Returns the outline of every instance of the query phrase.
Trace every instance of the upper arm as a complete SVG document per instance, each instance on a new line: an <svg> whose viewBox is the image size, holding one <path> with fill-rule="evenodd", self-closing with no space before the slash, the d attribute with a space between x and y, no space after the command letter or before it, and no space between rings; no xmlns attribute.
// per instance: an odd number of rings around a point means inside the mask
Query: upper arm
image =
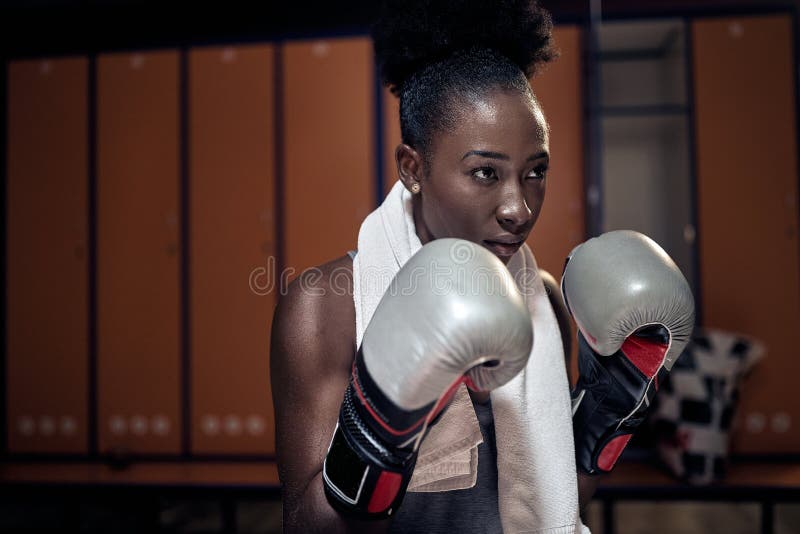
<svg viewBox="0 0 800 534"><path fill-rule="evenodd" d="M549 300L553 308L558 324L561 336L565 359L565 363L569 380L571 385L571 366L570 362L572 345L572 337L571 320L569 312L564 302L558 282L550 273L543 269L539 269Z"/></svg>
<svg viewBox="0 0 800 534"><path fill-rule="evenodd" d="M270 352L271 381L276 425L276 449L279 472L283 487L285 528L303 521L315 522L312 516L319 514L319 519L331 520L332 509L326 509L319 478L327 449L336 424L340 406L348 381L354 354L355 321L351 294L334 291L324 279L328 270L322 269L323 277L302 276L290 285L286 295L280 299L274 315ZM309 487L312 481L321 487Z"/></svg>

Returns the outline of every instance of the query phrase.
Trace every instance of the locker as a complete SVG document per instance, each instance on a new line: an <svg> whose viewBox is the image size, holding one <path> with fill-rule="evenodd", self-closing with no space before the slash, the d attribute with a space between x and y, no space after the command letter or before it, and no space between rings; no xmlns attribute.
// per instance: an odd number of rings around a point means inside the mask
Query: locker
<svg viewBox="0 0 800 534"><path fill-rule="evenodd" d="M179 115L179 55L174 50L142 53L103 54L98 58L97 73L97 267L98 427L100 452L121 451L168 454L180 452L181 441L180 374L181 338L181 231Z"/></svg>
<svg viewBox="0 0 800 534"><path fill-rule="evenodd" d="M793 424L800 419L800 402L788 393L795 389L795 377L790 370L796 368L796 330L800 320L800 289L798 282L797 138L792 20L789 15L698 20L692 23L696 124L698 225L702 303L701 324L758 337L767 347L766 359L757 364L742 390L739 411L742 424L733 444L739 453L787 453L800 451L800 426Z"/></svg>
<svg viewBox="0 0 800 534"><path fill-rule="evenodd" d="M85 57L10 62L8 66L7 265L6 293L8 450L12 453L87 453L88 329L88 141L87 112L88 62Z"/></svg>
<svg viewBox="0 0 800 534"><path fill-rule="evenodd" d="M356 247L358 230L363 219L375 206L375 157L374 124L374 74L371 43L367 37L310 41L299 41L286 44L282 51L284 65L282 87L284 98L283 134L284 154L285 266L297 272L343 255L348 250Z"/></svg>
<svg viewBox="0 0 800 534"><path fill-rule="evenodd" d="M276 239L274 127L274 47L256 46L202 48L189 52L190 104L190 238L191 394L192 452L199 454L274 454L274 423L269 376L269 342L272 313L280 285L276 271Z"/></svg>

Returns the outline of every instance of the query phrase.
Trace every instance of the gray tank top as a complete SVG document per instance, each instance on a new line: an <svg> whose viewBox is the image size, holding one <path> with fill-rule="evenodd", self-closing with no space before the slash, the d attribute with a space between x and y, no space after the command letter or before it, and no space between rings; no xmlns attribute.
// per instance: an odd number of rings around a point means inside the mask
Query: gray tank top
<svg viewBox="0 0 800 534"><path fill-rule="evenodd" d="M502 534L498 498L497 456L492 408L490 400L484 404L473 402L484 442L478 446L478 468L476 485L472 488L442 492L407 492L389 530L394 534L410 534L414 533L435 534L454 534L460 532L468 532L478 534ZM347 253L354 260L357 251L352 250Z"/></svg>
<svg viewBox="0 0 800 534"><path fill-rule="evenodd" d="M475 408L484 442L478 446L478 468L476 485L472 488L442 492L407 492L389 531L395 534L427 533L432 534L454 534L462 532L486 534L502 534L499 510L495 434L491 400L485 404L473 403Z"/></svg>

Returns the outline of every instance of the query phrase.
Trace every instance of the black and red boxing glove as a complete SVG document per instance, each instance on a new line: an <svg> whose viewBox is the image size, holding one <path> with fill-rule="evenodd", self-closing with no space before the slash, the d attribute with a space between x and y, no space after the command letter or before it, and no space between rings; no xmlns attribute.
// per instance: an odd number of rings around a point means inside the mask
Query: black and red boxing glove
<svg viewBox="0 0 800 534"><path fill-rule="evenodd" d="M573 422L577 464L585 473L596 474L610 471L647 412L660 383L688 342L694 325L694 300L688 283L678 268L662 248L647 236L633 231L613 231L587 241L572 251L566 263L561 283L564 300L578 327L578 360L580 376L572 392Z"/></svg>
<svg viewBox="0 0 800 534"><path fill-rule="evenodd" d="M461 382L478 391L487 391L505 384L526 365L533 343L532 321L525 303L510 273L498 258L481 246L458 239L439 239L427 244L400 269L376 309L364 333L323 468L325 493L331 505L342 513L365 518L387 518L398 509L413 471L419 446L428 429L445 408Z"/></svg>

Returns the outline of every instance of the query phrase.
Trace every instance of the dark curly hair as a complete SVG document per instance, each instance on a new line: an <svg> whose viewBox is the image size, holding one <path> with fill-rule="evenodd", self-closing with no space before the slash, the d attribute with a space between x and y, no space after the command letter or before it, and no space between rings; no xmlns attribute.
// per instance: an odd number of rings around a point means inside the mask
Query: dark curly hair
<svg viewBox="0 0 800 534"><path fill-rule="evenodd" d="M434 132L447 130L458 118L454 103L458 97L474 100L492 89L515 90L532 95L528 81L540 65L556 57L551 34L552 22L549 13L532 0L385 0L380 15L373 25L372 34L376 59L383 83L400 99L400 117L402 140L426 156Z"/></svg>

